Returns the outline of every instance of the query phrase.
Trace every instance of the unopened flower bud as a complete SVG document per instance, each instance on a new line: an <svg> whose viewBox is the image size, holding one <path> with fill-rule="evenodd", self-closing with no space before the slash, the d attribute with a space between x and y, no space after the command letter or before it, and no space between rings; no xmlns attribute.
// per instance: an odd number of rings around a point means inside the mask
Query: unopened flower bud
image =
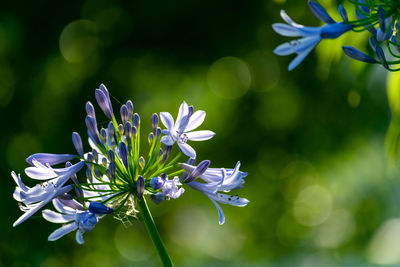
<svg viewBox="0 0 400 267"><path fill-rule="evenodd" d="M139 175L137 181L137 195L139 199L141 199L143 195L145 186L145 181L143 177Z"/></svg>
<svg viewBox="0 0 400 267"><path fill-rule="evenodd" d="M103 176L102 175L99 170L95 167L94 166L93 171L94 173L96 178Z"/></svg>
<svg viewBox="0 0 400 267"><path fill-rule="evenodd" d="M133 104L131 100L129 100L126 102L126 106L128 110L128 119L129 121L132 120L133 116L133 112L134 108Z"/></svg>
<svg viewBox="0 0 400 267"><path fill-rule="evenodd" d="M132 134L133 138L135 138L136 140L137 134L137 127L133 126L132 129Z"/></svg>
<svg viewBox="0 0 400 267"><path fill-rule="evenodd" d="M158 192L156 193L155 193L151 195L150 194L150 198L155 204L159 204L163 201L164 197L163 193L162 192Z"/></svg>
<svg viewBox="0 0 400 267"><path fill-rule="evenodd" d="M132 125L129 121L125 122L124 129L124 133L127 139L128 141L129 139L129 143L132 135Z"/></svg>
<svg viewBox="0 0 400 267"><path fill-rule="evenodd" d="M164 152L162 162L165 162L168 158L170 154L172 147L173 146L165 146L164 148Z"/></svg>
<svg viewBox="0 0 400 267"><path fill-rule="evenodd" d="M118 154L124 165L127 170L128 170L129 166L128 157L128 152L126 144L124 142L120 142L118 147L119 149L119 154Z"/></svg>
<svg viewBox="0 0 400 267"><path fill-rule="evenodd" d="M158 116L155 112L152 116L151 121L153 133L156 134L157 126L158 128L159 118Z"/></svg>
<svg viewBox="0 0 400 267"><path fill-rule="evenodd" d="M95 97L97 101L98 104L106 116L107 118L111 120L113 116L113 112L111 104L108 93L108 91L106 92L103 90L102 89L108 90L104 88L96 89L95 92Z"/></svg>
<svg viewBox="0 0 400 267"><path fill-rule="evenodd" d="M92 153L88 153L86 157L87 161L92 162L93 162L94 158Z"/></svg>
<svg viewBox="0 0 400 267"><path fill-rule="evenodd" d="M140 126L140 118L139 114L135 113L133 116L132 122L133 126L135 126L137 128L141 127Z"/></svg>
<svg viewBox="0 0 400 267"><path fill-rule="evenodd" d="M73 132L72 135L72 141L75 148L79 156L83 157L84 152L83 149L83 145L82 140L80 136L77 132Z"/></svg>
<svg viewBox="0 0 400 267"><path fill-rule="evenodd" d="M86 176L89 181L92 181L93 179L93 177L92 172L90 168L87 168L86 171Z"/></svg>
<svg viewBox="0 0 400 267"><path fill-rule="evenodd" d="M101 163L105 168L107 165L107 160L104 156L101 161L102 161Z"/></svg>
<svg viewBox="0 0 400 267"><path fill-rule="evenodd" d="M85 108L86 110L87 115L93 117L94 119L96 118L95 113L94 107L93 106L89 100L86 104Z"/></svg>
<svg viewBox="0 0 400 267"><path fill-rule="evenodd" d="M189 183L193 181L200 176L206 171L210 164L210 162L209 160L205 160L199 163L199 164L193 171L190 175L183 180L185 183Z"/></svg>
<svg viewBox="0 0 400 267"><path fill-rule="evenodd" d="M120 109L121 119L124 124L128 121L129 117L129 113L128 109L126 105L122 105Z"/></svg>
<svg viewBox="0 0 400 267"><path fill-rule="evenodd" d="M196 163L196 158L189 158L187 162L187 164L194 166ZM181 180L184 181L185 181L190 174L188 171L185 171L182 175Z"/></svg>
<svg viewBox="0 0 400 267"><path fill-rule="evenodd" d="M119 124L118 127L118 131L120 135L123 135L124 133L124 126L121 124Z"/></svg>
<svg viewBox="0 0 400 267"><path fill-rule="evenodd" d="M196 158L189 158L187 162L187 164L192 165L194 166L196 163Z"/></svg>
<svg viewBox="0 0 400 267"><path fill-rule="evenodd" d="M97 150L93 149L92 152L94 162L98 163L96 162L98 162L98 154Z"/></svg>
<svg viewBox="0 0 400 267"><path fill-rule="evenodd" d="M163 150L164 149L160 148L159 153L157 157L158 160L163 154Z"/></svg>
<svg viewBox="0 0 400 267"><path fill-rule="evenodd" d="M142 170L144 168L145 164L145 160L141 155L139 158L139 165L141 168Z"/></svg>
<svg viewBox="0 0 400 267"><path fill-rule="evenodd" d="M112 122L109 122L108 127L107 126L108 133L110 137L110 138L114 136L115 132L115 130L114 126Z"/></svg>
<svg viewBox="0 0 400 267"><path fill-rule="evenodd" d="M115 160L115 155L113 151L111 150L109 150L107 154L108 158L108 159L110 162L114 162Z"/></svg>
<svg viewBox="0 0 400 267"><path fill-rule="evenodd" d="M89 131L89 135L90 137L96 144L101 145L102 145L102 142L100 140L98 131L97 127L97 123L94 117L90 116L86 116L85 122L88 130Z"/></svg>
<svg viewBox="0 0 400 267"><path fill-rule="evenodd" d="M156 132L156 139L159 139L161 135L162 131L160 127L157 127Z"/></svg>
<svg viewBox="0 0 400 267"><path fill-rule="evenodd" d="M88 208L91 213L98 214L109 214L113 212L115 210L107 206L100 202L90 202L89 207L90 208Z"/></svg>
<svg viewBox="0 0 400 267"><path fill-rule="evenodd" d="M104 143L105 142L106 144L107 140L107 131L103 128L101 128L100 133L100 135Z"/></svg>
<svg viewBox="0 0 400 267"><path fill-rule="evenodd" d="M115 179L116 166L114 161L110 163L106 172L108 172L108 173L110 180L114 181Z"/></svg>
<svg viewBox="0 0 400 267"><path fill-rule="evenodd" d="M151 133L149 133L148 138L149 145L151 145L154 139L154 135L151 131Z"/></svg>
<svg viewBox="0 0 400 267"><path fill-rule="evenodd" d="M116 149L117 145L115 141L112 141L111 143L111 147L114 151Z"/></svg>

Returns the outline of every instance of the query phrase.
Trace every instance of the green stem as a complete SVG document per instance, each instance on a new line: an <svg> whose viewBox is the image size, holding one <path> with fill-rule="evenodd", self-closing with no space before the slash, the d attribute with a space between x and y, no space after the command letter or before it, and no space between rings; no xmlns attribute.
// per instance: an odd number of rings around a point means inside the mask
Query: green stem
<svg viewBox="0 0 400 267"><path fill-rule="evenodd" d="M139 210L144 223L153 243L164 266L173 267L173 264L170 258L162 241L154 221L150 212L148 208L144 196L143 198L137 201Z"/></svg>

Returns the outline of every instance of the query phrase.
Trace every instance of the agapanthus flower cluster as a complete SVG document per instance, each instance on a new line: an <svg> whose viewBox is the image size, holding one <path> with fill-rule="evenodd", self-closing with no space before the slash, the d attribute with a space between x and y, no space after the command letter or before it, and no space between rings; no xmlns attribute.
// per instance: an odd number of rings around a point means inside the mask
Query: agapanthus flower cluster
<svg viewBox="0 0 400 267"><path fill-rule="evenodd" d="M152 131L147 135L148 146L144 154L141 142L141 120L139 114L134 113L133 102L129 100L120 107L120 124L112 107L109 92L102 83L95 91L95 97L99 106L109 121L99 129L94 107L90 102L86 103L86 121L88 140L91 150L85 154L81 137L76 131L72 135L72 141L77 154L61 154L39 153L29 156L26 161L30 166L25 169L25 173L30 178L41 182L31 188L24 184L19 174L11 173L17 185L13 195L24 214L14 222L14 226L19 225L48 204L52 204L55 210L49 209L42 210L42 217L50 222L60 224L60 228L51 233L47 240L54 241L75 230L77 243L83 244L83 234L93 229L100 219L110 214L139 212L135 209L135 204L145 200L146 194L154 203L159 204L164 200L176 199L181 197L186 187L203 192L218 208L219 223L223 225L225 218L219 203L242 207L249 203L247 199L222 193L242 187L247 173L239 171L240 163L233 169L217 168L210 168L210 160L203 160L196 166L196 150L191 146L193 141L201 141L210 139L215 135L212 131L204 130L195 131L204 121L206 113L200 110L196 111L184 102L180 106L176 121L169 112L154 113L151 118ZM159 117L166 129L160 129ZM83 177L77 178L81 172Z"/></svg>
<svg viewBox="0 0 400 267"><path fill-rule="evenodd" d="M353 59L367 63L376 64L380 64L387 69L391 71L396 71L400 69L393 69L393 65L400 64L400 60L387 60L388 52L392 58L400 58L400 44L398 39L400 8L400 1L394 0L348 0L354 5L355 19L349 20L347 12L343 6L339 4L338 11L343 21L337 23L327 12L323 7L316 2L309 0L308 4L312 12L315 16L326 24L319 27L307 27L293 22L284 10L281 11L281 16L287 24L277 23L273 24L273 29L278 33L284 36L296 37L298 36L303 38L282 44L273 51L279 55L287 55L295 53L298 55L289 65L289 71L298 66L320 41L324 39L335 39L349 31L357 32L368 31L372 35L369 39L369 44L372 55L368 55L353 47L347 46L342 47L345 54ZM386 55L382 47L386 47L388 51Z"/></svg>

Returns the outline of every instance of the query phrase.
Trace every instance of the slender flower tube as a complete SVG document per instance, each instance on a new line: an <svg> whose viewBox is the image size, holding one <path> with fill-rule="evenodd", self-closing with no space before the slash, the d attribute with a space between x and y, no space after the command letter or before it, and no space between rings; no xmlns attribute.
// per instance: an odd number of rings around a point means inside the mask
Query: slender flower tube
<svg viewBox="0 0 400 267"><path fill-rule="evenodd" d="M336 39L344 33L352 29L353 25L342 22L336 23L326 12L323 8L318 5L320 9L316 7L315 2L310 1L309 3L315 3L310 5L310 7L319 18L329 24L327 24L320 27L306 27L296 23L288 16L283 9L280 14L282 18L287 24L279 23L272 24L273 29L279 34L283 36L294 37L301 37L303 38L279 45L274 51L275 54L283 56L293 54L297 54L297 56L289 65L288 70L292 70L298 66L319 42L323 39Z"/></svg>
<svg viewBox="0 0 400 267"><path fill-rule="evenodd" d="M249 200L235 196L220 193L220 191L227 192L236 189L241 188L244 182L244 179L247 175L247 173L239 171L240 163L239 161L234 169L214 168L208 168L205 172L198 177L207 183L202 183L194 181L187 183L188 186L205 194L213 202L216 207L218 211L219 219L219 224L222 225L225 221L225 217L222 209L217 202L224 204L229 204L233 206L241 207L246 206L249 202ZM187 164L181 163L182 168L191 173L195 171L197 167Z"/></svg>

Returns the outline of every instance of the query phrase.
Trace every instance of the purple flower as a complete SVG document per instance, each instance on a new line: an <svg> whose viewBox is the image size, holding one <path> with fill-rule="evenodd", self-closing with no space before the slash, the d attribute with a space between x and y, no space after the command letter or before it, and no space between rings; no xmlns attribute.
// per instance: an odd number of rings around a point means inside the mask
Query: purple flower
<svg viewBox="0 0 400 267"><path fill-rule="evenodd" d="M166 176L164 177L155 177L151 179L150 184L154 190L162 189L162 192L163 196L167 197L168 201L171 198L175 199L180 197L184 192L184 188L177 187L182 185L180 181L178 176L176 176L171 180L169 180Z"/></svg>
<svg viewBox="0 0 400 267"><path fill-rule="evenodd" d="M76 235L76 241L80 244L84 244L83 235L84 233L92 230L95 226L102 215L98 215L89 211L84 208L82 204L74 200L67 200L53 199L53 205L58 212L53 211L47 209L42 211L42 216L50 222L55 223L60 223L65 224L50 234L48 238L49 241L54 241L73 231L77 230Z"/></svg>
<svg viewBox="0 0 400 267"><path fill-rule="evenodd" d="M213 202L216 207L218 211L219 219L219 224L223 224L225 222L225 218L222 209L217 202L224 204L229 204L235 206L241 207L246 206L249 202L249 200L235 196L220 193L220 191L227 192L234 189L241 188L244 182L244 179L247 175L247 173L239 171L240 163L238 161L234 169L214 168L208 168L203 174L199 176L205 183L194 181L187 183L188 186L201 192L205 194ZM197 168L191 165L182 163L182 168L191 173Z"/></svg>
<svg viewBox="0 0 400 267"><path fill-rule="evenodd" d="M11 173L17 185L13 195L15 200L21 202L20 209L25 213L14 222L13 226L15 227L26 220L45 205L55 198L71 190L73 185L64 186L68 179L82 168L85 163L82 161L69 167L60 169L54 169L49 166L46 166L34 159L33 158L32 163L35 167L29 167L25 169L26 174L33 179L46 181L31 188L26 186L22 181L20 175L17 176L15 172Z"/></svg>
<svg viewBox="0 0 400 267"><path fill-rule="evenodd" d="M206 130L198 131L191 131L198 127L202 124L204 120L206 115L205 111L200 110L193 113L193 107L187 105L185 101L181 105L179 111L178 116L175 123L171 114L167 112L161 112L160 117L162 122L167 129L162 131L165 136L162 137L161 142L168 146L172 146L176 142L184 154L192 158L196 157L196 153L194 149L187 143L188 140L195 141L203 141L212 138L215 134L214 132Z"/></svg>
<svg viewBox="0 0 400 267"><path fill-rule="evenodd" d="M336 23L320 5L313 1L309 1L310 8L316 16L327 24L320 27L306 27L296 23L288 16L284 10L280 12L282 19L288 24L278 23L273 24L273 29L279 34L283 36L294 37L303 37L280 45L274 50L275 54L283 56L293 54L297 54L297 56L289 65L288 70L292 70L299 65L318 43L323 39L335 39L353 28L353 24L347 24L342 22Z"/></svg>

